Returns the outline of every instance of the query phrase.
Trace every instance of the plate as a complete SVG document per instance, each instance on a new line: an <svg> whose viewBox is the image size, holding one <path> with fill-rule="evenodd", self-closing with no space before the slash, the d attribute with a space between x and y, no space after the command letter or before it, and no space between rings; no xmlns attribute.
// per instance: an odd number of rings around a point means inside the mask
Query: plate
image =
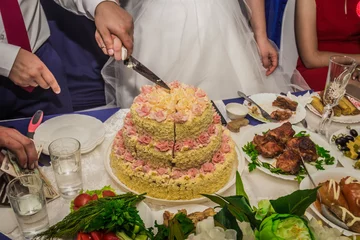
<svg viewBox="0 0 360 240"><path fill-rule="evenodd" d="M358 171L352 170L346 170L345 172L344 168L334 168L332 169L328 169L323 171L319 171L311 175L316 185L327 180L332 179L338 181L347 176L350 176L359 179L359 175ZM330 221L321 214L315 206L313 203L310 207L319 218L330 226L339 230L345 235L347 236L360 235L359 233L355 233L351 231L346 230L338 226ZM306 177L300 184L299 188L302 189L307 189L314 188L308 177Z"/></svg>
<svg viewBox="0 0 360 240"><path fill-rule="evenodd" d="M248 96L267 112L270 114L274 111L280 109L279 107L272 106L272 103L278 96L287 97L282 95L270 93L258 93L260 94L255 94L250 96ZM303 120L306 116L306 111L304 107L299 103L297 107L296 111L289 119L284 121L284 122L288 121L293 124L295 124ZM252 113L247 101L245 100L243 104L249 108L249 115L258 120L265 123L270 122L264 118L260 114L254 114Z"/></svg>
<svg viewBox="0 0 360 240"><path fill-rule="evenodd" d="M338 117L336 116L335 115L332 119L333 122L344 123L356 123L360 122L360 114L357 115L349 116L342 115ZM323 116L310 104L307 104L307 108L313 113L319 117ZM353 98L352 98L348 96L349 100L359 109L360 103ZM319 96L318 93L313 93L313 96Z"/></svg>
<svg viewBox="0 0 360 240"><path fill-rule="evenodd" d="M235 184L236 176L236 171L238 171L240 175L244 169L245 165L245 161L244 160L241 156L238 148L236 146L236 151L238 155L238 159L239 160L234 163L233 171L231 174L229 182L222 188L218 191L217 190L216 194L222 194L232 186ZM112 141L106 152L104 159L105 168L108 173L112 179L124 189L127 191L132 192L136 194L141 194L126 186L121 180L117 178L112 169L110 165L110 155L112 147ZM198 203L208 201L208 199L204 197L188 200L171 200L156 198L150 196L146 196L147 199L158 204L181 204Z"/></svg>
<svg viewBox="0 0 360 240"><path fill-rule="evenodd" d="M349 133L349 129L345 128L341 129L332 134L329 141L332 148L339 153L339 158L338 158L340 162L345 168L354 169L353 165L355 164L356 160L354 160L345 156L337 147L337 146L334 141L332 141L330 140L334 137L332 136L338 136L336 135L343 134L350 135ZM360 132L360 127L352 127L352 129L355 129L359 134Z"/></svg>
<svg viewBox="0 0 360 240"><path fill-rule="evenodd" d="M241 152L244 157L250 162L248 155L242 150L242 147L249 142L251 142L256 134L261 134L269 130L269 129L273 129L283 124L280 123L269 123L265 124L261 124L253 127L247 130L241 137L238 144L241 148ZM295 131L297 133L301 131L305 131L306 133L310 135L311 140L316 144L330 151L330 155L331 155L335 158L334 165L323 165L325 169L331 168L335 168L337 164L338 154L329 144L323 137L315 133L308 131L307 129L292 125L292 127ZM270 172L270 170L260 167L258 169L269 175L286 180L296 181L295 175L291 175L277 174ZM275 163L276 160L274 159L265 158L261 156L257 157L261 162L265 162L271 164ZM308 170L311 173L317 172L316 167L310 164L305 163Z"/></svg>
<svg viewBox="0 0 360 240"><path fill-rule="evenodd" d="M49 155L48 147L51 142L56 139L66 137L71 137L76 139L80 141L81 147L81 154L87 153L91 151L97 146L102 143L105 137L105 129L103 123L99 120L95 118L86 115L76 114L67 114L61 116L50 119L41 124L37 129L34 136L34 140L37 145L43 145L43 154Z"/></svg>

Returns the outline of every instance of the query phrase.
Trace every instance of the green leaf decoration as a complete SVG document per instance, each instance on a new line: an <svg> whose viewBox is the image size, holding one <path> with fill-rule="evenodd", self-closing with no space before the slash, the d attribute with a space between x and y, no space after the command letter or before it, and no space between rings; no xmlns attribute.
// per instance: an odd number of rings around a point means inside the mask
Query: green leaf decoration
<svg viewBox="0 0 360 240"><path fill-rule="evenodd" d="M214 217L215 225L218 226L228 229L234 229L237 233L237 238L238 240L242 240L243 236L243 234L237 223L236 219L228 209L227 206L224 206Z"/></svg>
<svg viewBox="0 0 360 240"><path fill-rule="evenodd" d="M239 196L244 196L249 203L249 199L248 196L245 191L243 183L240 175L238 171L236 173L236 195Z"/></svg>
<svg viewBox="0 0 360 240"><path fill-rule="evenodd" d="M317 194L317 188L314 189L298 190L288 195L279 198L275 200L270 200L270 202L276 212L282 214L291 214L299 216L303 216L307 208L316 200Z"/></svg>
<svg viewBox="0 0 360 240"><path fill-rule="evenodd" d="M227 205L227 203L222 197L217 195L218 196L206 194L202 194L202 196L204 196L208 198L215 203L216 203L221 207L225 207L223 206Z"/></svg>

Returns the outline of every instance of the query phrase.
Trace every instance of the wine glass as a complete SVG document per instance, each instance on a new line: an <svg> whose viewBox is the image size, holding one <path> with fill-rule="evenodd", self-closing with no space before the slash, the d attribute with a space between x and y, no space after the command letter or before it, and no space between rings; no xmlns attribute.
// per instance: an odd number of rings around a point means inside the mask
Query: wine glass
<svg viewBox="0 0 360 240"><path fill-rule="evenodd" d="M321 121L320 120L318 132L328 137L328 129L330 125L333 115L333 107L337 105L339 101L344 95L346 91L346 87L351 77L351 76L357 65L355 59L350 57L346 56L335 55L330 57L326 84L324 92L322 99L325 106Z"/></svg>

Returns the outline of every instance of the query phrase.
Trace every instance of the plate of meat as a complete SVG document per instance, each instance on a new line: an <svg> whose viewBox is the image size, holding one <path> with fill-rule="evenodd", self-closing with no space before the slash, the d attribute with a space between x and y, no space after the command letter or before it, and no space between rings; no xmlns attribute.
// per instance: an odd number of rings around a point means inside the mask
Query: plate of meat
<svg viewBox="0 0 360 240"><path fill-rule="evenodd" d="M287 180L296 180L300 181L305 177L306 173L301 163L303 159L310 173L336 167L337 163L338 153L328 143L328 142L319 135L300 127L294 126L289 122L283 123L271 123L258 125L246 131L239 140L239 146L241 146L241 153L249 163L248 166L250 172L256 168L270 175Z"/></svg>
<svg viewBox="0 0 360 240"><path fill-rule="evenodd" d="M281 122L288 121L293 124L297 123L304 119L306 115L306 111L304 107L299 103L288 98L288 97L277 94L269 93L261 93L248 96L256 103L267 112L269 113L274 120ZM245 100L243 104L248 107L249 111L249 115L258 120L264 122L269 122L269 120L265 119L260 113L259 109L254 105Z"/></svg>

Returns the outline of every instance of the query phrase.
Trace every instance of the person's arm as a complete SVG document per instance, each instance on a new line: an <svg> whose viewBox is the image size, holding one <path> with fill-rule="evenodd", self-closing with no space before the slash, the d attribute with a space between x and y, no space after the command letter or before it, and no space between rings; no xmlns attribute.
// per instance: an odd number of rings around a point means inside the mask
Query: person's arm
<svg viewBox="0 0 360 240"><path fill-rule="evenodd" d="M360 64L360 54L346 54L333 52L323 51L318 51L318 44L316 22L316 4L315 0L302 0L296 1L295 22L295 29L297 46L299 51L299 55L306 68L314 68L327 67L329 63L329 58L333 55L346 55L352 57Z"/></svg>
<svg viewBox="0 0 360 240"><path fill-rule="evenodd" d="M254 33L255 39L258 45L263 65L267 70L266 75L270 75L276 68L278 64L278 55L277 51L273 45L272 45L268 39L266 31L265 8L264 0L251 0L247 2L251 11L251 17L250 22Z"/></svg>
<svg viewBox="0 0 360 240"><path fill-rule="evenodd" d="M17 55L20 49L20 47L6 43L4 43L0 42L0 52L2 53L2 57L0 59L0 75L6 77L8 77L16 58Z"/></svg>

